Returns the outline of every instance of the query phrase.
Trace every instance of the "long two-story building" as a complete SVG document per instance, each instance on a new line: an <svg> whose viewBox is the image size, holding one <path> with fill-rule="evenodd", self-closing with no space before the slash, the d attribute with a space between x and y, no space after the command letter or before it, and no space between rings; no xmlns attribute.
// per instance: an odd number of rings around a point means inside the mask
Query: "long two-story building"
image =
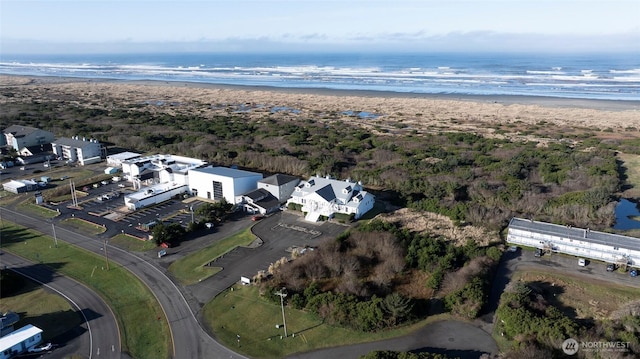
<svg viewBox="0 0 640 359"><path fill-rule="evenodd" d="M545 251L562 253L584 258L622 265L640 266L640 239L626 236L595 231L589 229L579 228L513 217L510 222L508 229L507 242L541 249Z"/></svg>

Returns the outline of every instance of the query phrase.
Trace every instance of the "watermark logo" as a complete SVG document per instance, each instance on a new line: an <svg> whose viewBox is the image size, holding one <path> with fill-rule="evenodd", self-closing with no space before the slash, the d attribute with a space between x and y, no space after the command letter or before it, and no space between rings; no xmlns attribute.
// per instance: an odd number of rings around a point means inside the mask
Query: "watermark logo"
<svg viewBox="0 0 640 359"><path fill-rule="evenodd" d="M564 353L568 355L572 355L576 354L579 348L579 344L578 343L575 339L571 338L565 340L562 344L562 349Z"/></svg>
<svg viewBox="0 0 640 359"><path fill-rule="evenodd" d="M580 350L586 352L628 352L630 347L630 342L608 341L589 341L579 342L572 338L567 338L562 344L562 349L564 353L568 355L572 355L576 354Z"/></svg>

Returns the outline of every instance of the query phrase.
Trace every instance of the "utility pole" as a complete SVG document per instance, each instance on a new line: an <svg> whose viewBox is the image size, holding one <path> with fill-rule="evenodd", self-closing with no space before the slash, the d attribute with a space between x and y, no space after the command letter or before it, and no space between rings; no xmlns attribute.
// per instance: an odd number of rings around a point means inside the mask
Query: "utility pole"
<svg viewBox="0 0 640 359"><path fill-rule="evenodd" d="M107 248L107 240L105 237L104 243L104 247L103 245L106 262L107 270L109 270L109 262Z"/></svg>
<svg viewBox="0 0 640 359"><path fill-rule="evenodd" d="M55 226L53 222L50 224L52 224L52 228L54 241L54 244L56 248L58 247L57 238L55 228Z"/></svg>
<svg viewBox="0 0 640 359"><path fill-rule="evenodd" d="M286 291L285 293L286 288L282 288L280 292L276 292L275 294L281 297L281 305L283 320L284 327L285 339L288 335L287 334L286 322L284 308L283 301L284 299L287 295Z"/></svg>

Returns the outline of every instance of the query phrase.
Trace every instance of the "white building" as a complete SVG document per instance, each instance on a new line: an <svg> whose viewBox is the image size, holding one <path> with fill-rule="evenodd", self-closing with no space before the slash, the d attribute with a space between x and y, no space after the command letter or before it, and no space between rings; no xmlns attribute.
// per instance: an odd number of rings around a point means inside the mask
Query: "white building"
<svg viewBox="0 0 640 359"><path fill-rule="evenodd" d="M54 134L51 132L27 126L14 125L3 130L3 136L4 136L6 145L13 147L16 151L20 151L24 147L36 146L48 144L54 141Z"/></svg>
<svg viewBox="0 0 640 359"><path fill-rule="evenodd" d="M3 184L3 189L6 191L18 194L18 193L22 193L39 189L37 182L30 180L12 180Z"/></svg>
<svg viewBox="0 0 640 359"><path fill-rule="evenodd" d="M166 201L177 195L180 195L188 192L188 185L181 183L163 183L143 188L135 193L129 194L124 196L124 201L127 208L131 210L136 210L156 204Z"/></svg>
<svg viewBox="0 0 640 359"><path fill-rule="evenodd" d="M64 160L75 162L81 165L84 165L101 162L102 158L102 149L101 145L97 140L84 138L80 139L76 136L73 138L60 138L52 142L53 152L59 157Z"/></svg>
<svg viewBox="0 0 640 359"><path fill-rule="evenodd" d="M263 189L267 191L277 198L280 203L285 203L291 196L291 195L300 181L300 179L296 177L282 174L276 174L260 180L259 180L257 184L257 189Z"/></svg>
<svg viewBox="0 0 640 359"><path fill-rule="evenodd" d="M139 188L144 184L168 183L172 182L184 184L188 184L188 174L190 170L206 164L206 161L186 157L170 155L158 154L154 155L129 159L121 161L122 172L124 177L129 181L134 183L134 188Z"/></svg>
<svg viewBox="0 0 640 359"><path fill-rule="evenodd" d="M315 222L322 216L330 218L336 213L340 213L348 215L353 215L356 220L373 208L375 201L375 197L371 194L365 191L360 183L353 182L349 180L344 181L333 179L329 177L319 177L311 177L308 181L300 183L295 189L287 203L293 203L302 205L302 211L307 213L305 220Z"/></svg>
<svg viewBox="0 0 640 359"><path fill-rule="evenodd" d="M121 168L122 167L122 163L123 161L132 160L140 157L142 155L141 154L133 152L123 152L115 154L106 156L106 161L108 166L117 168Z"/></svg>
<svg viewBox="0 0 640 359"><path fill-rule="evenodd" d="M541 249L548 251L562 253L577 256L583 258L625 265L640 266L640 239L619 235L566 226L517 218L511 218L508 229L507 242Z"/></svg>
<svg viewBox="0 0 640 359"><path fill-rule="evenodd" d="M220 200L224 197L228 203L234 204L239 203L241 195L257 188L257 182L263 178L262 174L243 170L223 167L210 167L198 168L189 171L189 187L193 195L203 198L214 200Z"/></svg>
<svg viewBox="0 0 640 359"><path fill-rule="evenodd" d="M29 324L0 338L0 359L8 359L23 353L39 344L42 340L42 330L35 326Z"/></svg>
<svg viewBox="0 0 640 359"><path fill-rule="evenodd" d="M252 213L268 214L279 210L281 203L279 200L268 191L262 188L257 189L241 195L238 202L243 204L245 211Z"/></svg>

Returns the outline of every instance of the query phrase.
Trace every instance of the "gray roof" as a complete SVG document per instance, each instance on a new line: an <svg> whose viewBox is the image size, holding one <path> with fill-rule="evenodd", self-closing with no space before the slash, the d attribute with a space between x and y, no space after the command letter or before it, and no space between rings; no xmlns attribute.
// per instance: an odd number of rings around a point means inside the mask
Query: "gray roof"
<svg viewBox="0 0 640 359"><path fill-rule="evenodd" d="M230 168L224 167L207 167L203 168L190 169L190 171L200 172L209 174L218 175L226 177L237 178L249 177L258 176L262 177L262 174L259 173Z"/></svg>
<svg viewBox="0 0 640 359"><path fill-rule="evenodd" d="M277 174L270 176L259 181L261 183L269 184L272 185L279 186L295 181L299 181L299 178L293 176L281 174Z"/></svg>
<svg viewBox="0 0 640 359"><path fill-rule="evenodd" d="M264 189L256 189L244 194L243 196L247 197L254 201L257 201L258 199L267 197L272 194L266 190Z"/></svg>
<svg viewBox="0 0 640 359"><path fill-rule="evenodd" d="M64 138L59 138L54 141L53 144L58 145L82 148L89 144L93 145L94 143L99 146L99 143L86 140L85 141L81 140L78 139L78 140L70 138L66 138L62 137Z"/></svg>
<svg viewBox="0 0 640 359"><path fill-rule="evenodd" d="M631 237L620 235L601 232L586 229L535 221L515 217L510 220L509 228L526 230L537 233L546 234L598 244L640 251L640 238Z"/></svg>
<svg viewBox="0 0 640 359"><path fill-rule="evenodd" d="M4 130L3 132L5 133L9 133L13 134L14 137L22 137L30 134L38 130L40 129L38 129L33 127L18 125L12 125Z"/></svg>

